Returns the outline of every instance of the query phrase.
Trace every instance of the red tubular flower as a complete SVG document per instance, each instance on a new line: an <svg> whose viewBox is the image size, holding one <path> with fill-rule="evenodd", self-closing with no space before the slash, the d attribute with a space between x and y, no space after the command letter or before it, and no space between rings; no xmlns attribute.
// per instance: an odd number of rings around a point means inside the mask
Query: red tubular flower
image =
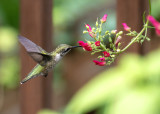
<svg viewBox="0 0 160 114"><path fill-rule="evenodd" d="M103 53L105 57L110 57L110 53L109 53L106 51L103 52Z"/></svg>
<svg viewBox="0 0 160 114"><path fill-rule="evenodd" d="M86 24L85 27L86 27L88 32L92 32L92 29L90 25L88 24Z"/></svg>
<svg viewBox="0 0 160 114"><path fill-rule="evenodd" d="M102 61L105 61L105 57L103 57L99 59Z"/></svg>
<svg viewBox="0 0 160 114"><path fill-rule="evenodd" d="M96 41L95 44L96 46L100 46L100 41Z"/></svg>
<svg viewBox="0 0 160 114"><path fill-rule="evenodd" d="M132 28L128 27L126 23L122 23L123 26L125 31L130 31L131 29Z"/></svg>
<svg viewBox="0 0 160 114"><path fill-rule="evenodd" d="M85 27L86 27L88 32L89 32L89 34L92 38L96 36L97 35L93 33L92 30L91 26L88 24L86 24Z"/></svg>
<svg viewBox="0 0 160 114"><path fill-rule="evenodd" d="M92 47L87 43L85 43L85 46L83 48L87 51L92 51Z"/></svg>
<svg viewBox="0 0 160 114"><path fill-rule="evenodd" d="M109 15L106 14L102 17L101 22L104 23L105 23L107 19L107 16Z"/></svg>
<svg viewBox="0 0 160 114"><path fill-rule="evenodd" d="M102 66L103 66L107 63L104 61L100 61L102 62L95 60L92 61L97 65Z"/></svg>
<svg viewBox="0 0 160 114"><path fill-rule="evenodd" d="M82 41L78 41L79 45L83 47L86 51L92 51L92 48L89 44Z"/></svg>
<svg viewBox="0 0 160 114"><path fill-rule="evenodd" d="M93 60L93 61L96 65L103 66L106 64L105 57L100 58L101 61Z"/></svg>
<svg viewBox="0 0 160 114"><path fill-rule="evenodd" d="M155 20L153 16L149 15L148 14L147 18L152 24L155 28L156 30L157 35L160 36L160 22L159 22L156 20Z"/></svg>
<svg viewBox="0 0 160 114"><path fill-rule="evenodd" d="M85 44L86 43L82 41L78 41L79 45L83 47Z"/></svg>

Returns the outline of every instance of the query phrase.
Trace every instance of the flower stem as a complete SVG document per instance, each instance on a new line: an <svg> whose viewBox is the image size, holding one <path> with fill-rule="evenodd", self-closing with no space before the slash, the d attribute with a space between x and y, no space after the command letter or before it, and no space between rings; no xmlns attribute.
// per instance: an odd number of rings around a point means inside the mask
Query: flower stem
<svg viewBox="0 0 160 114"><path fill-rule="evenodd" d="M131 46L143 33L146 29L148 25L148 20L145 25L144 26L144 27L136 37L124 48L118 53L118 54L123 52Z"/></svg>
<svg viewBox="0 0 160 114"><path fill-rule="evenodd" d="M100 47L105 51L107 51L106 47L102 44L100 42Z"/></svg>

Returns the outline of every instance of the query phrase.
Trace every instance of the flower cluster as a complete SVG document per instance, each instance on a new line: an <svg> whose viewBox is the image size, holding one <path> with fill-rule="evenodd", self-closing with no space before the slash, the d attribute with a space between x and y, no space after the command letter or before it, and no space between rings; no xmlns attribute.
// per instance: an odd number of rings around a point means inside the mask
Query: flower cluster
<svg viewBox="0 0 160 114"><path fill-rule="evenodd" d="M100 20L100 24L98 18L95 25L95 27L91 27L89 24L85 24L85 26L87 30L83 31L83 33L87 33L95 40L93 41L87 41L86 39L86 42L82 41L78 41L79 45L82 46L85 51L89 51L93 52L91 54L99 53L99 55L97 58L100 60L93 60L93 61L95 64L100 66L109 65L113 62L118 55L123 52L130 46L134 43L137 42L143 43L145 39L149 41L150 41L150 38L147 37L147 29L149 28L148 23L149 22L151 22L154 27L155 27L156 31L157 34L160 35L160 23L157 21L151 16L147 16L147 20L144 25L144 27L138 34L136 31L132 31L130 27L125 23L122 23L124 30L128 33L124 35L132 36L134 38L132 38L130 43L122 49L120 49L121 47L121 42L123 31L119 31L119 33L117 30L107 31L106 30L104 34L102 34L102 25L106 22L107 18L108 15L106 13ZM145 33L144 35L142 34ZM108 43L105 42L107 41Z"/></svg>
<svg viewBox="0 0 160 114"><path fill-rule="evenodd" d="M100 25L98 19L96 22L96 28L93 27L93 28L88 24L85 25L85 26L87 30L88 31L83 31L83 33L89 33L89 35L96 41L89 41L85 42L81 41L78 41L79 45L82 46L85 51L92 51L92 53L90 54L101 53L98 57L100 60L101 61L95 60L92 61L97 65L102 66L109 64L110 64L114 61L115 57L114 53L112 52L117 52L117 48L118 50L120 46L120 42L121 36L119 36L123 33L122 31L118 32L116 31L118 30L112 30L111 32L107 31L106 31L104 35L101 34L102 30L102 24L104 24L106 22L107 18L108 15L106 13L100 20ZM104 43L104 39L107 37L109 37L110 47L108 48L106 48L106 44Z"/></svg>

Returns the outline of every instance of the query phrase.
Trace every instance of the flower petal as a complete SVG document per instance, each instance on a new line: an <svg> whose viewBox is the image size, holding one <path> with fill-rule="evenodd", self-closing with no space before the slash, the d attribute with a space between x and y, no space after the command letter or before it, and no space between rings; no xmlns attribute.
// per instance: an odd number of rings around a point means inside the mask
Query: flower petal
<svg viewBox="0 0 160 114"><path fill-rule="evenodd" d="M88 24L86 24L85 27L87 28L88 32L91 32L92 30L91 26Z"/></svg>
<svg viewBox="0 0 160 114"><path fill-rule="evenodd" d="M78 41L79 45L83 47L85 44L86 43L82 41Z"/></svg>
<svg viewBox="0 0 160 114"><path fill-rule="evenodd" d="M104 61L100 62L96 60L93 60L93 61L96 65L103 66L107 63Z"/></svg>
<svg viewBox="0 0 160 114"><path fill-rule="evenodd" d="M128 27L126 23L122 23L123 26L125 31L130 31L131 29L132 28Z"/></svg>
<svg viewBox="0 0 160 114"><path fill-rule="evenodd" d="M157 21L153 16L149 15L148 14L147 18L155 28L156 29L156 33L159 37L160 35L160 22Z"/></svg>
<svg viewBox="0 0 160 114"><path fill-rule="evenodd" d="M159 22L155 20L155 18L153 16L149 15L148 14L147 18L152 24L155 28L156 27L159 25Z"/></svg>
<svg viewBox="0 0 160 114"><path fill-rule="evenodd" d="M105 57L110 57L110 53L109 53L106 51L103 52L103 53Z"/></svg>
<svg viewBox="0 0 160 114"><path fill-rule="evenodd" d="M102 61L105 61L105 57L103 57L99 59Z"/></svg>
<svg viewBox="0 0 160 114"><path fill-rule="evenodd" d="M100 46L100 41L96 41L95 44L96 46Z"/></svg>
<svg viewBox="0 0 160 114"><path fill-rule="evenodd" d="M107 19L107 16L109 15L105 14L104 15L101 20L102 23L105 23Z"/></svg>

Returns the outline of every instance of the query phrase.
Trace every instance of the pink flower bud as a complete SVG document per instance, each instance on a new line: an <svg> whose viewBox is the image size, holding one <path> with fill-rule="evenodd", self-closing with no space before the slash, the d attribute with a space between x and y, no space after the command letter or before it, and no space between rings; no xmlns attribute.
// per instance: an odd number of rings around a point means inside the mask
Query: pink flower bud
<svg viewBox="0 0 160 114"><path fill-rule="evenodd" d="M86 24L85 27L87 28L88 32L91 32L92 30L91 26L88 24Z"/></svg>
<svg viewBox="0 0 160 114"><path fill-rule="evenodd" d="M131 29L132 28L128 27L126 23L122 23L123 26L125 31L130 31Z"/></svg>
<svg viewBox="0 0 160 114"><path fill-rule="evenodd" d="M86 27L88 32L89 32L89 34L92 38L97 36L96 35L96 34L93 33L92 30L91 26L88 24L86 24L85 27Z"/></svg>
<svg viewBox="0 0 160 114"><path fill-rule="evenodd" d="M118 44L122 38L121 36L118 36L116 40L115 45L117 48Z"/></svg>
<svg viewBox="0 0 160 114"><path fill-rule="evenodd" d="M102 61L105 61L105 57L103 57L99 59Z"/></svg>
<svg viewBox="0 0 160 114"><path fill-rule="evenodd" d="M104 23L105 23L107 19L107 16L109 15L106 14L102 17L101 22Z"/></svg>

